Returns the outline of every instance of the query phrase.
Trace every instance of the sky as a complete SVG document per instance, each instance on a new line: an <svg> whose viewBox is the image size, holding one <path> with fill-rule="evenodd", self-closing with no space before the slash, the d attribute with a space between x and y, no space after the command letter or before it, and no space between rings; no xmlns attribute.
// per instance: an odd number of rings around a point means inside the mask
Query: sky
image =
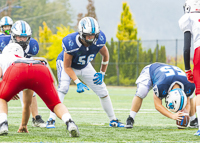
<svg viewBox="0 0 200 143"><path fill-rule="evenodd" d="M138 38L141 38L141 40L156 40L154 39L162 40L183 39L183 34L178 25L178 21L184 13L183 10L184 0L125 0L128 4L134 20L138 29ZM120 21L120 17L122 10L122 6L123 0L94 0L94 4L96 9L96 12L100 28L105 34L108 41L112 36L116 41L117 26ZM70 3L73 10L74 15L75 15L73 20L76 22L78 13L87 13L86 7L88 3L88 0L69 0Z"/></svg>

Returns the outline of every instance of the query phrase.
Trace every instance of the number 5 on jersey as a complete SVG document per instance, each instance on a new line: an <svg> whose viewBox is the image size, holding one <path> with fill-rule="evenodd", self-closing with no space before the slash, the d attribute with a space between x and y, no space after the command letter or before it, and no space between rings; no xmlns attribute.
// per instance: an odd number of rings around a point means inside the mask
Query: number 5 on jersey
<svg viewBox="0 0 200 143"><path fill-rule="evenodd" d="M93 54L89 55L86 59L86 56L80 56L78 60L78 63L76 64L84 65L90 62L94 59L95 56L96 55Z"/></svg>

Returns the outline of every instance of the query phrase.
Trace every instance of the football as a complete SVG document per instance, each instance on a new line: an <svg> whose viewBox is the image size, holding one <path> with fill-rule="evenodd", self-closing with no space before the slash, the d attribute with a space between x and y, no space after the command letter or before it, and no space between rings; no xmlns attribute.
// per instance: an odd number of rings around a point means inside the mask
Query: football
<svg viewBox="0 0 200 143"><path fill-rule="evenodd" d="M189 114L188 113L184 113L183 119L180 121L176 120L176 122L178 129L182 129L186 128L189 122Z"/></svg>

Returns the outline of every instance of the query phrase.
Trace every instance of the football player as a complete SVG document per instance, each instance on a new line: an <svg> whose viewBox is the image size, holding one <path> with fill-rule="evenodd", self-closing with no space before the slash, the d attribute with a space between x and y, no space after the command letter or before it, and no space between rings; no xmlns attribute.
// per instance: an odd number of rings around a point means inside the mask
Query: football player
<svg viewBox="0 0 200 143"><path fill-rule="evenodd" d="M143 100L147 95L149 91L152 87L154 92L153 96L155 108L162 114L167 117L176 120L181 120L184 113L179 111L184 109L185 108L189 113L190 109L190 104L189 99L193 92L195 88L195 85L191 83L187 80L186 75L181 69L175 66L173 66L161 63L154 63L143 68L143 69L136 81L137 87L136 93L133 99L129 117L127 119L126 124L126 128L132 128L133 126L135 117L137 113L140 109ZM162 104L162 99L163 99L165 98L166 105L172 112L168 111ZM174 112L176 113L171 113Z"/></svg>
<svg viewBox="0 0 200 143"><path fill-rule="evenodd" d="M3 35L10 35L12 24L13 26L13 20L8 16L3 16L5 17L1 18L0 22L1 30L3 33Z"/></svg>
<svg viewBox="0 0 200 143"><path fill-rule="evenodd" d="M24 21L20 20L21 21L16 21L12 26L11 31L11 35L1 35L0 38L0 51L2 51L7 44L10 43L17 43L22 46L22 47L24 51L24 56L28 58L29 58L32 56L37 54L39 50L39 46L37 41L35 39L31 38L31 33L32 35L31 29L28 23ZM33 96L33 100L31 108L32 118L33 116L32 121L34 127L46 127L46 124L42 119L40 115L38 115L38 111L36 95L32 90L24 90L19 93L19 95L22 106L23 108L23 96L25 96L28 94L32 94Z"/></svg>
<svg viewBox="0 0 200 143"><path fill-rule="evenodd" d="M195 89L196 99L196 109L198 120L198 124L200 124L200 75L200 61L199 57L200 53L200 34L199 36L200 30L200 0L187 0L185 1L184 10L185 14L180 18L179 22L179 26L182 31L183 31L184 35L184 58L185 70L187 77L188 81L195 84L196 90ZM191 42L191 38L193 38L194 55L193 60L194 67L192 72L190 65L190 52ZM194 135L200 136L200 125L199 128L197 132Z"/></svg>
<svg viewBox="0 0 200 143"><path fill-rule="evenodd" d="M3 77L0 83L0 135L7 134L8 132L8 124L7 117L8 109L7 104L16 94L22 90L26 89L30 89L36 91L41 98L45 103L49 109L53 112L61 119L62 119L67 126L67 130L68 130L71 137L78 137L79 133L78 128L72 120L71 116L68 111L65 105L60 102L56 89L54 86L52 76L49 70L46 65L37 60L33 60L29 58L20 58L24 56L24 52L21 46L16 43L12 43L7 45L0 56L0 76ZM23 132L28 133L27 125L30 115L30 108L32 100L32 94L23 97L24 105L22 115L22 121L18 131L19 133Z"/></svg>
<svg viewBox="0 0 200 143"><path fill-rule="evenodd" d="M62 39L62 43L63 51L58 55L57 60L57 68L59 84L58 90L58 94L62 103L69 89L70 81L73 80L77 86L77 92L80 93L84 92L85 90L89 90L88 86L94 91L99 98L102 106L108 117L110 121L109 127L124 127L124 124L120 122L115 116L112 104L105 84L103 81L108 64L109 60L109 54L108 50L106 46L106 38L103 32L101 31L97 22L94 18L90 17L85 17L79 21L78 32L73 33L68 35ZM102 60L100 72L96 72L90 62L95 58L98 51L102 56ZM51 112L49 118L47 122L47 128L55 128L55 123L56 115Z"/></svg>

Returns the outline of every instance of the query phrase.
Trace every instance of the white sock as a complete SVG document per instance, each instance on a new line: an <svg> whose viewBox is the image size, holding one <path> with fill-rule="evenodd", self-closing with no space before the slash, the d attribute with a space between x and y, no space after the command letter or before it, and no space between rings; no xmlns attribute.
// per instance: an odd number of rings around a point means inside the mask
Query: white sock
<svg viewBox="0 0 200 143"><path fill-rule="evenodd" d="M116 119L112 105L111 100L109 96L108 96L104 98L100 98L100 101L102 106L104 110L107 114L107 115L111 122L111 120L116 120Z"/></svg>
<svg viewBox="0 0 200 143"><path fill-rule="evenodd" d="M48 121L51 117L53 120L56 120L57 115L53 112L51 111L50 110L50 115Z"/></svg>
<svg viewBox="0 0 200 143"><path fill-rule="evenodd" d="M193 121L196 117L195 113L194 115L190 117L190 121Z"/></svg>
<svg viewBox="0 0 200 143"><path fill-rule="evenodd" d="M1 123L7 120L7 114L5 113L0 113L0 123Z"/></svg>
<svg viewBox="0 0 200 143"><path fill-rule="evenodd" d="M130 117L132 117L134 119L137 113L138 112L132 111L130 111Z"/></svg>
<svg viewBox="0 0 200 143"><path fill-rule="evenodd" d="M196 106L196 110L198 121L199 129L200 131L200 106Z"/></svg>
<svg viewBox="0 0 200 143"><path fill-rule="evenodd" d="M72 118L70 114L69 113L65 113L62 117L63 122L65 123L69 121L70 118L72 121Z"/></svg>
<svg viewBox="0 0 200 143"><path fill-rule="evenodd" d="M58 95L61 102L63 103L65 95L63 92L58 91ZM50 115L48 121L51 117L53 120L56 120L56 116L57 118L56 114L51 111L50 110Z"/></svg>

